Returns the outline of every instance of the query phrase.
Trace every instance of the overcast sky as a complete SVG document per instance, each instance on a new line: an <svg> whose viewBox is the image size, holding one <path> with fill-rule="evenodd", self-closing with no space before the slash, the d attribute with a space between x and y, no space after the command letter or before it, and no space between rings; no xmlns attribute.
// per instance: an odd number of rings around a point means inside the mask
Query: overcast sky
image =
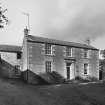
<svg viewBox="0 0 105 105"><path fill-rule="evenodd" d="M2 1L2 5L4 9L7 8L8 10L8 12L4 14L9 18L9 25L4 28L5 29L0 29L0 44L10 44L21 45L24 34L23 32L24 28L27 24L27 18L24 14L23 16L23 12L26 12L30 14L30 25L31 29L30 34L37 36L39 36L53 38L61 40L64 40L78 42L82 42L82 43L88 38L92 39L91 40L91 45L95 46L96 48L105 49L105 44L104 46L105 40L105 0L0 0Z"/></svg>

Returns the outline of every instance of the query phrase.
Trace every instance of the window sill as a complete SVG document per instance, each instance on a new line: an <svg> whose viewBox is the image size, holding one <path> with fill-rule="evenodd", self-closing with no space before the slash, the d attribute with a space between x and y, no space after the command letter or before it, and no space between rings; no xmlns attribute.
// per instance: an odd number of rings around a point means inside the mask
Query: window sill
<svg viewBox="0 0 105 105"><path fill-rule="evenodd" d="M82 59L91 59L89 57L85 58L87 57L82 57Z"/></svg>
<svg viewBox="0 0 105 105"><path fill-rule="evenodd" d="M65 58L74 59L76 57L70 56L65 56Z"/></svg>
<svg viewBox="0 0 105 105"><path fill-rule="evenodd" d="M68 57L74 57L72 56L65 56Z"/></svg>
<svg viewBox="0 0 105 105"><path fill-rule="evenodd" d="M88 74L84 74L81 76L87 77L90 75Z"/></svg>
<svg viewBox="0 0 105 105"><path fill-rule="evenodd" d="M69 60L76 61L76 58L74 57L64 57L64 60Z"/></svg>
<svg viewBox="0 0 105 105"><path fill-rule="evenodd" d="M45 54L45 56L54 56L56 55L50 54Z"/></svg>

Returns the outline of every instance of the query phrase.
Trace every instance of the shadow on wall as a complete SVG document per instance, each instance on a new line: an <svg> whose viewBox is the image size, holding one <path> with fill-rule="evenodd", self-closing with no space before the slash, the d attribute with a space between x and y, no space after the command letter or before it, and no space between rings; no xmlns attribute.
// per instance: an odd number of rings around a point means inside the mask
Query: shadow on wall
<svg viewBox="0 0 105 105"><path fill-rule="evenodd" d="M17 71L14 66L9 63L6 61L2 59L0 59L0 75L1 77L12 78L17 78L16 72L14 71ZM19 72L19 76L21 73L22 72ZM19 71L19 70L18 69L18 71Z"/></svg>
<svg viewBox="0 0 105 105"><path fill-rule="evenodd" d="M64 77L59 74L58 72L54 71L46 73L40 73L40 77L41 77L49 83L51 84L55 84L64 83L66 81Z"/></svg>
<svg viewBox="0 0 105 105"><path fill-rule="evenodd" d="M29 70L27 72L27 70L23 72L22 73L22 79L26 81L27 82L28 80L28 83L35 84L55 84L64 83L65 81L65 79L58 73L54 71L47 73L41 73L38 75ZM28 73L29 74L27 74L27 73ZM27 76L28 75L28 78Z"/></svg>
<svg viewBox="0 0 105 105"><path fill-rule="evenodd" d="M22 72L21 75L21 79L26 82L30 84L41 84L39 85L50 84L38 75L34 73L30 70L26 70Z"/></svg>

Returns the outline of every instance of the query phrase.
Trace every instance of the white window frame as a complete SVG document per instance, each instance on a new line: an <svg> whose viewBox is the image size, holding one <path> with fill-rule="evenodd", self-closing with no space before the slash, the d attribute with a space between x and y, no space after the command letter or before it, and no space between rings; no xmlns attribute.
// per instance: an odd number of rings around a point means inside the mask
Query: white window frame
<svg viewBox="0 0 105 105"><path fill-rule="evenodd" d="M84 69L83 73L84 75L88 75L89 73L89 64L88 63L84 63L83 67L84 65L83 69L84 67L83 71ZM85 74L85 71L85 64L87 64L87 70Z"/></svg>
<svg viewBox="0 0 105 105"><path fill-rule="evenodd" d="M72 47L66 46L66 57L72 57L72 52ZM70 47L71 50L68 51L70 51L70 55L67 54L67 47L69 49Z"/></svg>
<svg viewBox="0 0 105 105"><path fill-rule="evenodd" d="M46 73L53 71L52 70L52 62L50 61L45 61L45 67Z"/></svg>
<svg viewBox="0 0 105 105"><path fill-rule="evenodd" d="M45 50L45 55L52 55L52 46L51 44L45 44ZM46 49L47 47L46 46L49 45L51 46L51 47L50 51L51 49L50 53L48 53L48 49ZM47 52L47 53L46 54L46 52Z"/></svg>
<svg viewBox="0 0 105 105"><path fill-rule="evenodd" d="M84 49L83 57L85 58L89 58L89 50L88 49ZM86 52L86 57L85 55Z"/></svg>

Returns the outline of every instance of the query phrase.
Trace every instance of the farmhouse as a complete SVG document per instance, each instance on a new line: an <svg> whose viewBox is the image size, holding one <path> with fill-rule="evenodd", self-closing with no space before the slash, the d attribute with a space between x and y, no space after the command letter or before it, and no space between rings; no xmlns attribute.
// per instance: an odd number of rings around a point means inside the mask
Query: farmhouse
<svg viewBox="0 0 105 105"><path fill-rule="evenodd" d="M74 79L79 76L83 78L92 77L99 79L99 50L89 45L85 44L76 43L72 42L63 41L52 39L40 37L29 35L27 27L24 31L24 37L22 49L22 70L27 72L24 78L29 82L31 82L33 78L33 77L28 74L28 70L29 70L35 74L39 75L43 73L48 73L54 71L58 72L61 75L68 80Z"/></svg>

